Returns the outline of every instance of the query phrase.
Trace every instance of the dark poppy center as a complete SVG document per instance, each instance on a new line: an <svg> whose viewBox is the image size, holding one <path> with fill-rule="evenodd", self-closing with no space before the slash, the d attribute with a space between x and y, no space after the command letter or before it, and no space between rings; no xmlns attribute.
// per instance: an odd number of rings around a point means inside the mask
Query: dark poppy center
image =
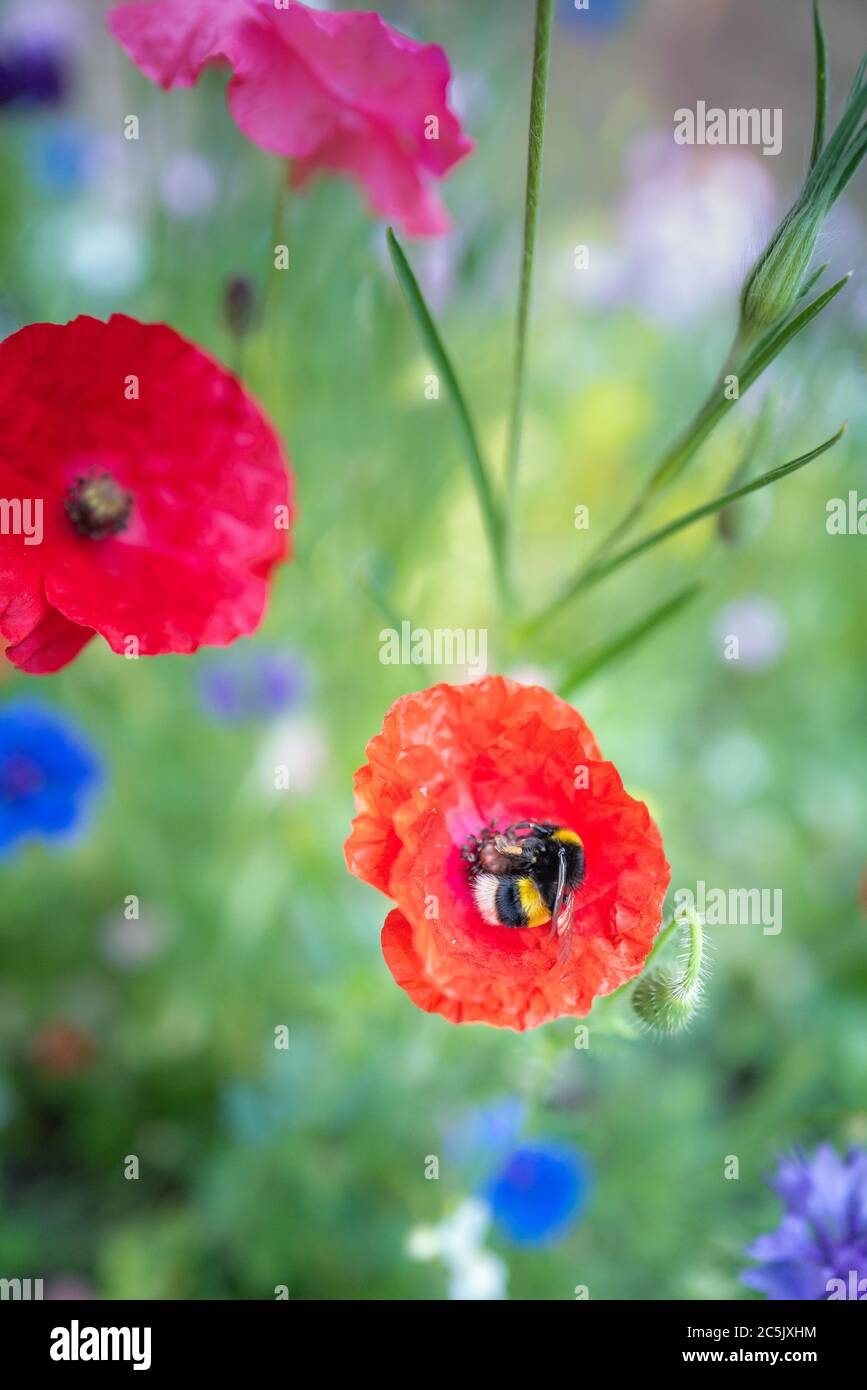
<svg viewBox="0 0 867 1390"><path fill-rule="evenodd" d="M129 523L133 504L132 494L126 491L107 472L97 476L79 477L69 490L65 502L65 509L74 528L79 535L95 540L99 540L122 533Z"/></svg>
<svg viewBox="0 0 867 1390"><path fill-rule="evenodd" d="M35 794L41 789L44 783L44 776L41 768L30 758L20 754L9 757L0 769L0 799L7 802L17 802Z"/></svg>

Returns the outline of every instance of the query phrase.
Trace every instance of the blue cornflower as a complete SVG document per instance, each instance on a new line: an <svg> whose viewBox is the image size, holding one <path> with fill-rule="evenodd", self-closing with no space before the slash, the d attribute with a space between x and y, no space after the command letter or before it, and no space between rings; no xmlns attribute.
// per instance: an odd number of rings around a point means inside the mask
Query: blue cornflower
<svg viewBox="0 0 867 1390"><path fill-rule="evenodd" d="M820 1146L811 1159L800 1153L782 1160L770 1185L784 1203L784 1215L776 1231L760 1236L745 1252L760 1265L743 1273L742 1282L766 1294L770 1300L819 1301L850 1298L867 1299L867 1150L853 1149L843 1160L830 1144Z"/></svg>
<svg viewBox="0 0 867 1390"><path fill-rule="evenodd" d="M201 670L199 685L202 704L210 715L222 721L234 722L267 718L284 712L298 704L308 691L308 676L303 666L293 655L277 650L254 647L249 649L238 649L219 658L210 660Z"/></svg>
<svg viewBox="0 0 867 1390"><path fill-rule="evenodd" d="M49 707L29 700L19 700L0 707L0 853L8 850L18 842L30 838L59 838L75 830L81 821L86 800L100 780L99 764L93 752L70 723Z"/></svg>
<svg viewBox="0 0 867 1390"><path fill-rule="evenodd" d="M56 47L44 42L28 41L4 44L0 50L0 108L57 106L65 99L69 85L69 76L66 61Z"/></svg>
<svg viewBox="0 0 867 1390"><path fill-rule="evenodd" d="M581 1155L571 1147L551 1142L539 1142L514 1149L489 1184L486 1194L495 1223L502 1233L517 1245L543 1245L561 1238L578 1217L585 1203L589 1184L587 1167Z"/></svg>
<svg viewBox="0 0 867 1390"><path fill-rule="evenodd" d="M48 193L64 196L76 192L90 180L95 164L94 142L85 127L64 121L63 124L53 124L46 129L41 123L33 132L28 147L28 171L35 182Z"/></svg>

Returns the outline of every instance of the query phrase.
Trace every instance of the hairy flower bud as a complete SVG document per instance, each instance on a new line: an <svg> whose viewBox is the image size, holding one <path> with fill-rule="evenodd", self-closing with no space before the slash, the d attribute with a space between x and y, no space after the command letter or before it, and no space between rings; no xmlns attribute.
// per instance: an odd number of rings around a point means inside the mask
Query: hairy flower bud
<svg viewBox="0 0 867 1390"><path fill-rule="evenodd" d="M701 920L695 910L688 910L676 918L682 925L686 944L682 971L677 973L669 969L656 969L648 972L640 978L632 994L632 1006L635 1013L646 1027L663 1034L675 1034L688 1026L700 1007L704 986L703 939Z"/></svg>

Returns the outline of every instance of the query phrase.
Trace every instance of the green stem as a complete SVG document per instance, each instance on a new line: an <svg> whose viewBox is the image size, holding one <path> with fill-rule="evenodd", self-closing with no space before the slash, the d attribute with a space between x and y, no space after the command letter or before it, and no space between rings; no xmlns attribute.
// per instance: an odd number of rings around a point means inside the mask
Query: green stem
<svg viewBox="0 0 867 1390"><path fill-rule="evenodd" d="M652 959L656 956L679 927L680 923L676 915L672 914L667 923L661 927L645 962L645 968L649 965ZM632 984L631 980L626 986L621 987L626 991Z"/></svg>
<svg viewBox="0 0 867 1390"><path fill-rule="evenodd" d="M504 606L508 605L509 589L506 565L503 518L492 489L470 411L453 366L407 258L393 231L390 227L387 234L388 248L399 284L416 321L421 337L444 384L454 411L468 467L477 495L499 593Z"/></svg>
<svg viewBox="0 0 867 1390"><path fill-rule="evenodd" d="M683 997L691 1000L701 987L704 952L703 931L700 919L695 911L690 910L686 924L689 940L686 968L680 984L681 993Z"/></svg>
<svg viewBox="0 0 867 1390"><path fill-rule="evenodd" d="M824 145L828 106L828 76L827 43L821 16L819 0L814 0L814 27L816 62L816 96L814 132L810 163L810 170L814 168L822 152Z"/></svg>
<svg viewBox="0 0 867 1390"><path fill-rule="evenodd" d="M626 548L605 559L601 559L580 574L541 615L527 624L527 632L534 631L542 620L546 621L581 592L601 581L617 569L686 528L732 505L742 498L776 482L805 466L836 445L846 431L844 424L835 435L804 455L776 467L669 522Z"/></svg>
<svg viewBox="0 0 867 1390"><path fill-rule="evenodd" d="M557 689L560 696L568 699L576 688L612 661L630 650L651 633L678 613L701 589L701 584L696 582L689 585L645 615L638 623L630 627L587 657L566 676Z"/></svg>
<svg viewBox="0 0 867 1390"><path fill-rule="evenodd" d="M735 342L709 394L689 425L670 447L622 519L608 534L588 561L587 573L595 571L618 542L632 530L656 495L681 474L734 403L725 394L723 389L726 377L730 373L741 344Z"/></svg>
<svg viewBox="0 0 867 1390"><path fill-rule="evenodd" d="M507 491L510 496L514 489L519 465L524 407L528 325L531 302L539 204L554 5L554 0L537 0L536 9L534 54L531 89L524 224L511 408L507 445L506 468Z"/></svg>
<svg viewBox="0 0 867 1390"><path fill-rule="evenodd" d="M760 337L740 331L712 390L692 422L666 453L631 507L569 583L542 611L517 625L514 633L523 640L535 633L575 595L631 557L632 552L620 551L612 560L611 553L642 516L651 499L668 484L676 480L715 428L789 343L803 331L843 289L851 277L848 273L803 308L797 308L769 332ZM731 374L738 378L740 395L730 398L722 389L726 376ZM654 535L654 543L670 533L664 528ZM808 276L801 294L806 293L816 276ZM779 477L801 464L799 460L792 466L784 465ZM836 441L837 436L817 452L821 452ZM764 480L773 482L776 478L769 473ZM803 463L817 455L804 456ZM648 548L642 541L640 550Z"/></svg>
<svg viewBox="0 0 867 1390"><path fill-rule="evenodd" d="M265 326L269 309L275 301L277 280L284 272L277 269L275 248L279 245L288 245L286 237L287 214L291 173L291 161L279 160L278 165L278 179L274 195L269 249L270 263L262 304L262 325Z"/></svg>

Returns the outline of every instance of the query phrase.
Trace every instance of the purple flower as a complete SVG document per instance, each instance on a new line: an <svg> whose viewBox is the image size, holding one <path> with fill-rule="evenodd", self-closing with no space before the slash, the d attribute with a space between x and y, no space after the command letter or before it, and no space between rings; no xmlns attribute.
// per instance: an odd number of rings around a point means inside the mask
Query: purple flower
<svg viewBox="0 0 867 1390"><path fill-rule="evenodd" d="M51 106L59 105L66 96L69 83L67 64L57 48L48 43L28 42L5 43L0 51L0 109Z"/></svg>
<svg viewBox="0 0 867 1390"><path fill-rule="evenodd" d="M719 651L728 659L726 648L730 638L738 638L737 659L741 668L753 671L764 671L775 663L786 646L787 632L785 619L778 605L762 595L747 595L725 606L718 615L715 625L715 636Z"/></svg>
<svg viewBox="0 0 867 1390"><path fill-rule="evenodd" d="M843 1160L830 1144L821 1145L810 1160L802 1153L782 1160L770 1185L784 1203L784 1215L776 1231L758 1237L745 1252L760 1265L743 1273L742 1282L776 1300L819 1301L839 1299L867 1299L867 1151L853 1148Z"/></svg>
<svg viewBox="0 0 867 1390"><path fill-rule="evenodd" d="M267 718L284 712L298 704L307 694L308 676L301 663L291 654L276 650L255 647L238 649L207 662L200 673L200 694L205 711L217 719L229 723Z"/></svg>

